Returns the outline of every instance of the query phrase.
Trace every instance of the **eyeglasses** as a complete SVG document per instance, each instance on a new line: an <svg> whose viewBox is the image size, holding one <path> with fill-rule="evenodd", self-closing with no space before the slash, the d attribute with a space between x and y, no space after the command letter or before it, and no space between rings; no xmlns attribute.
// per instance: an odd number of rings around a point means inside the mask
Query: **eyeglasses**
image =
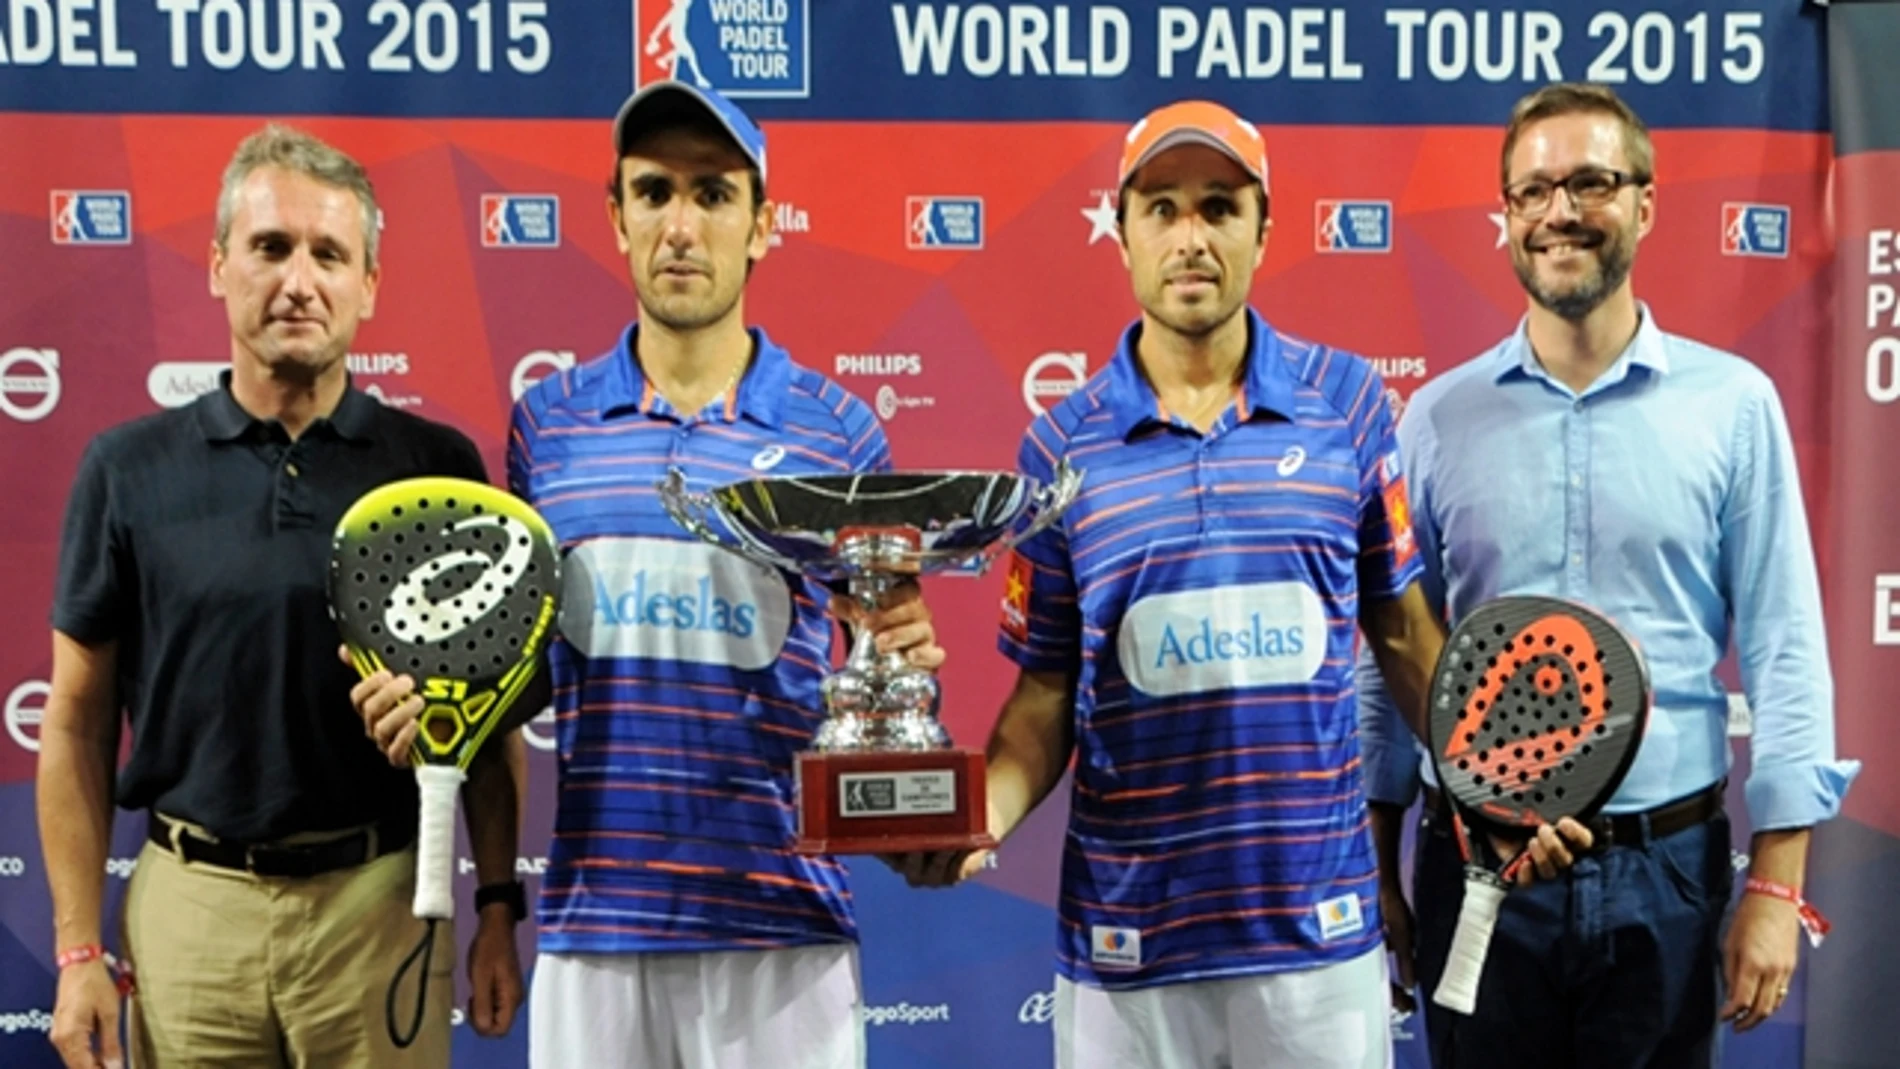
<svg viewBox="0 0 1900 1069"><path fill-rule="evenodd" d="M1644 186L1651 181L1649 176L1604 169L1585 169L1560 180L1532 178L1505 187L1503 192L1506 203L1511 213L1524 218L1539 218L1546 214L1557 191L1562 188L1577 211L1600 208L1611 202L1625 185Z"/></svg>

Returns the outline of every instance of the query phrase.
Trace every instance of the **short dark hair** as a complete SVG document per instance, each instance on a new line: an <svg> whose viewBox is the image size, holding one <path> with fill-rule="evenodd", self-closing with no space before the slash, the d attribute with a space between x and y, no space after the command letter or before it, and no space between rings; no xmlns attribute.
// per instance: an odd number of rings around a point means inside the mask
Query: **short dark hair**
<svg viewBox="0 0 1900 1069"><path fill-rule="evenodd" d="M1637 113L1609 87L1591 83L1552 83L1528 94L1516 102L1507 125L1501 155L1501 185L1510 184L1510 160L1522 131L1533 123L1568 114L1591 113L1609 115L1622 124L1624 149L1632 174L1645 181L1654 179L1654 153L1648 129Z"/></svg>
<svg viewBox="0 0 1900 1069"><path fill-rule="evenodd" d="M1251 187L1256 196L1260 211L1260 215L1256 237L1257 242L1263 234L1269 217L1270 196L1260 183L1254 182ZM1117 231L1124 229L1126 207L1129 193L1133 185L1133 175L1130 180L1122 185L1117 194L1116 211Z"/></svg>
<svg viewBox="0 0 1900 1069"><path fill-rule="evenodd" d="M639 132L626 143L622 144L608 183L608 192L617 204L622 201L622 164L629 154L629 150L654 131L664 129L683 129L703 138L725 142L744 155L730 131L702 107L683 101L676 103L654 99L646 104L646 108L665 109L661 115L644 123ZM753 200L752 206L755 210L766 202L763 176L757 165L748 161L748 173Z"/></svg>

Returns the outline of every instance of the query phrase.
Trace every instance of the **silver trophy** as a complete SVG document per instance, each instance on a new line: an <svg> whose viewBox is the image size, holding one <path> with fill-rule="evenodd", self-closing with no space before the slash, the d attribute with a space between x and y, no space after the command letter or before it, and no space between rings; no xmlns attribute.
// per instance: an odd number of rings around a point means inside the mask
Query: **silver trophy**
<svg viewBox="0 0 1900 1069"><path fill-rule="evenodd" d="M1083 473L1063 463L1046 486L1014 472L912 472L770 477L728 484L705 493L688 492L683 474L676 468L657 487L666 510L683 529L727 551L843 590L867 611L879 608L897 585L924 575L952 572L979 576L1002 554L1055 522L1079 493ZM994 845L986 833L981 752L955 749L938 718L940 691L935 674L910 666L899 652L879 654L868 629L857 633L845 666L822 681L826 718L798 765L801 851L837 853L896 852Z"/></svg>

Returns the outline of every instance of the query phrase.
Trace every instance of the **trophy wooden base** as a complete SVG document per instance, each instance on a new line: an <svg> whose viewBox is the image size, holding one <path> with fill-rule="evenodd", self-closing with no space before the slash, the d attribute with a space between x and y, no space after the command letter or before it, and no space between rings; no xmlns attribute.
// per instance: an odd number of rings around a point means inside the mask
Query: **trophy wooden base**
<svg viewBox="0 0 1900 1069"><path fill-rule="evenodd" d="M966 748L926 751L833 753L800 753L795 764L799 826L794 850L801 854L837 854L852 855L983 849L997 845L988 831L984 753Z"/></svg>

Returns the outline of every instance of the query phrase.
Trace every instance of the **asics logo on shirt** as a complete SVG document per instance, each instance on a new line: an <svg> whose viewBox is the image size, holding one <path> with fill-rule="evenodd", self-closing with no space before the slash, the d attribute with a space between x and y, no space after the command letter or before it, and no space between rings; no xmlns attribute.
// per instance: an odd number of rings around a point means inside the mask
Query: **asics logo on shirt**
<svg viewBox="0 0 1900 1069"><path fill-rule="evenodd" d="M1221 587L1143 597L1124 616L1117 643L1122 668L1132 685L1149 695L1168 696L1268 685L1304 683L1314 678L1323 662L1327 640L1326 617L1316 591L1302 582L1274 582Z"/></svg>

